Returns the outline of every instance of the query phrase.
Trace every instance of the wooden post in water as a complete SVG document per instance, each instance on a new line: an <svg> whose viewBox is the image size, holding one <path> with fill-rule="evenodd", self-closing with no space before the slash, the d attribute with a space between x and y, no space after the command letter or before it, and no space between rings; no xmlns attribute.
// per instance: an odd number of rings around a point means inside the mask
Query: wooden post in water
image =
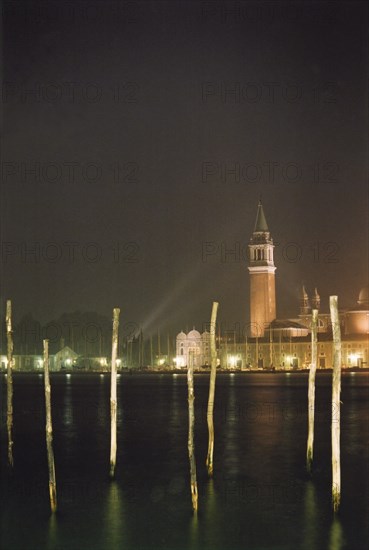
<svg viewBox="0 0 369 550"><path fill-rule="evenodd" d="M141 328L140 332L141 340L141 363L140 367L143 367L145 363L145 346L143 332Z"/></svg>
<svg viewBox="0 0 369 550"><path fill-rule="evenodd" d="M248 341L247 330L245 333L245 367L249 366L248 365Z"/></svg>
<svg viewBox="0 0 369 550"><path fill-rule="evenodd" d="M158 336L157 334L158 340L158 364L160 367L161 363L161 339L159 329L158 330Z"/></svg>
<svg viewBox="0 0 369 550"><path fill-rule="evenodd" d="M209 477L213 476L213 461L214 439L214 431L213 414L215 394L216 370L217 363L216 344L215 336L217 312L219 306L218 302L213 302L211 318L210 331L211 368L207 414L207 420L209 436L208 443L208 450L206 464Z"/></svg>
<svg viewBox="0 0 369 550"><path fill-rule="evenodd" d="M341 360L342 356L341 347L341 336L337 302L338 300L337 296L330 296L330 308L333 337L334 354L332 388L332 422L331 427L332 449L332 501L334 513L338 511L340 505L341 483L340 456L340 404L341 382Z"/></svg>
<svg viewBox="0 0 369 550"><path fill-rule="evenodd" d="M194 433L194 423L195 419L194 408L194 400L193 367L193 356L190 351L189 358L189 364L187 370L188 396L189 423L188 440L188 450L190 466L190 481L193 511L196 513L198 508L198 493L197 486L196 465L195 456Z"/></svg>
<svg viewBox="0 0 369 550"><path fill-rule="evenodd" d="M141 339L142 335L142 331L140 331L138 337L138 367L140 368L142 365L141 354L142 350Z"/></svg>
<svg viewBox="0 0 369 550"><path fill-rule="evenodd" d="M13 349L12 326L12 319L11 302L9 299L6 304L6 320L7 342L7 422L8 444L8 463L11 468L14 464L13 455L13 438L12 434L13 430L13 383L12 379L13 357Z"/></svg>
<svg viewBox="0 0 369 550"><path fill-rule="evenodd" d="M51 390L49 374L49 339L43 339L44 361L44 375L45 397L46 419L46 440L48 464L49 482L49 491L51 511L54 513L57 509L57 499L56 484L55 469L53 447L52 443L53 439L52 425L51 404Z"/></svg>
<svg viewBox="0 0 369 550"><path fill-rule="evenodd" d="M273 330L271 326L270 325L269 332L269 346L270 364L270 368L272 368L274 366L273 361Z"/></svg>
<svg viewBox="0 0 369 550"><path fill-rule="evenodd" d="M111 391L110 400L111 422L111 436L110 459L110 478L113 479L115 474L117 447L117 373L116 364L118 345L118 335L120 308L114 308L113 313L113 323L112 346L111 373Z"/></svg>
<svg viewBox="0 0 369 550"><path fill-rule="evenodd" d="M311 474L312 469L313 457L314 431L315 403L315 381L317 365L317 336L318 314L318 309L312 309L311 334L311 364L309 372L308 393L308 429L307 452L306 459L307 471Z"/></svg>

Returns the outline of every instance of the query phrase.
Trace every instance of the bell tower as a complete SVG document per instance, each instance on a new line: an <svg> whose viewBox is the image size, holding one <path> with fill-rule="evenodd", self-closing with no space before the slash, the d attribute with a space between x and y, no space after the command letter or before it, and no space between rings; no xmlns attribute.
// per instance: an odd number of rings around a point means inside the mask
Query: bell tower
<svg viewBox="0 0 369 550"><path fill-rule="evenodd" d="M263 336L266 326L276 318L275 274L276 267L274 265L273 253L274 245L268 228L261 201L259 201L255 225L254 230L248 245L249 257L250 291L250 336L257 337Z"/></svg>
<svg viewBox="0 0 369 550"><path fill-rule="evenodd" d="M317 288L315 288L314 293L314 295L312 299L312 308L315 309L319 310L320 308L320 296L318 293Z"/></svg>
<svg viewBox="0 0 369 550"><path fill-rule="evenodd" d="M302 287L300 297L300 315L308 315L311 311L310 300L304 285L302 285Z"/></svg>

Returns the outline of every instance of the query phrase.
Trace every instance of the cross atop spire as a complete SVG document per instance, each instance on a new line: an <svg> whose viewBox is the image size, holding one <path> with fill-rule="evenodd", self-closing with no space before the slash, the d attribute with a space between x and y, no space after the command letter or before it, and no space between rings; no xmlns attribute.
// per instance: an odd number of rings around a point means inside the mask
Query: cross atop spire
<svg viewBox="0 0 369 550"><path fill-rule="evenodd" d="M261 200L259 200L256 219L254 230L254 232L267 232L269 231L264 212Z"/></svg>

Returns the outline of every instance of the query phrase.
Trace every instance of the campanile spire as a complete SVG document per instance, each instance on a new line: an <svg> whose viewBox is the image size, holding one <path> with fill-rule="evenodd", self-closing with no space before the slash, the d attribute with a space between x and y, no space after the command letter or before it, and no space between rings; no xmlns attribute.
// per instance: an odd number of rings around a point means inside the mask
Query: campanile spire
<svg viewBox="0 0 369 550"><path fill-rule="evenodd" d="M274 249L273 240L271 237L261 201L260 199L258 206L254 229L248 245L249 255L250 293L250 320L251 324L250 333L251 336L263 336L265 329L276 317L275 278L275 269L273 254Z"/></svg>

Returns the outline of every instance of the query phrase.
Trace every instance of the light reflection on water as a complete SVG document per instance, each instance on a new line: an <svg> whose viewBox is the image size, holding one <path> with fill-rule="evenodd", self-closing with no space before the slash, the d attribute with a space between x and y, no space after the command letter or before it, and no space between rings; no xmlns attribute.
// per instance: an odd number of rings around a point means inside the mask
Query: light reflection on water
<svg viewBox="0 0 369 550"><path fill-rule="evenodd" d="M221 529L221 523L219 520L219 496L216 490L214 481L213 479L209 479L206 484L203 504L204 508L203 529L203 536L206 542L206 547L216 547L216 542L219 541L220 537L219 529ZM211 530L206 529L205 525L211 525L213 526Z"/></svg>
<svg viewBox="0 0 369 550"><path fill-rule="evenodd" d="M225 413L225 432L224 430L225 437L223 442L225 466L229 475L235 474L238 470L238 465L240 457L239 452L239 439L238 435L240 414L240 407L237 406L235 391L234 377L230 377L229 380L227 406Z"/></svg>
<svg viewBox="0 0 369 550"><path fill-rule="evenodd" d="M197 514L193 514L190 520L189 527L188 537L189 547L188 545L189 550L196 550L200 547L199 544L199 521L198 516Z"/></svg>
<svg viewBox="0 0 369 550"><path fill-rule="evenodd" d="M105 392L105 383L104 385L105 378L100 378L101 383L99 385L98 389L97 402L97 406L96 410L97 414L97 423L98 427L102 429L106 427L107 424L110 420L110 411L108 411L108 405Z"/></svg>
<svg viewBox="0 0 369 550"><path fill-rule="evenodd" d="M317 519L318 510L315 487L312 481L308 480L305 485L304 506L304 536L302 546L301 545L302 550L318 550L317 541Z"/></svg>
<svg viewBox="0 0 369 550"><path fill-rule="evenodd" d="M105 502L102 504L103 508L102 512L101 523L103 534L103 540L105 540L108 548L122 548L124 547L128 537L127 526L125 519L127 514L124 504L124 498L121 489L116 481L111 481L107 490Z"/></svg>
<svg viewBox="0 0 369 550"><path fill-rule="evenodd" d="M63 420L66 427L67 427L73 424L73 415L72 392L72 387L68 380L67 379L67 383L65 387L64 401L63 414Z"/></svg>
<svg viewBox="0 0 369 550"><path fill-rule="evenodd" d="M341 523L338 518L335 518L332 523L330 531L329 539L329 543L328 550L342 550L344 547L344 539L342 527Z"/></svg>
<svg viewBox="0 0 369 550"><path fill-rule="evenodd" d="M56 515L55 514L51 514L48 523L48 537L47 546L48 550L56 550L58 546L58 520Z"/></svg>

